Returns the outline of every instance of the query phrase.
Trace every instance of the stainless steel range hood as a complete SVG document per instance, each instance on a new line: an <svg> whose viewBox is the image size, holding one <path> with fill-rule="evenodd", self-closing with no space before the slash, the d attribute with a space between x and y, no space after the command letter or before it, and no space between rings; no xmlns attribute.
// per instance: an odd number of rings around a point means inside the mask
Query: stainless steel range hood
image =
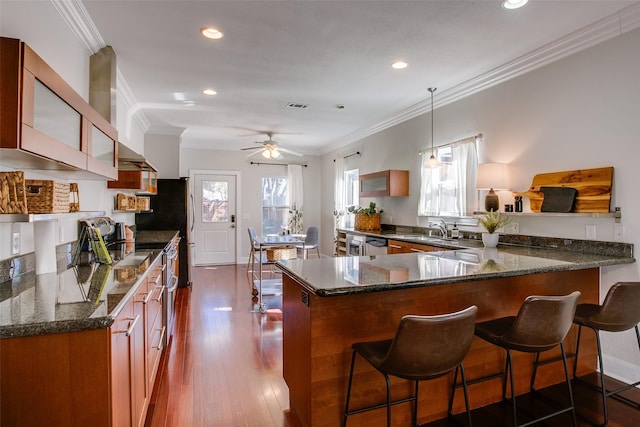
<svg viewBox="0 0 640 427"><path fill-rule="evenodd" d="M116 128L116 85L117 79L116 75L117 71L116 65L117 59L116 54L111 46L105 46L97 52L92 55L90 59L90 79L89 104ZM145 157L132 150L122 143L118 141L118 169L123 170L149 170L156 171L155 167L147 163Z"/></svg>

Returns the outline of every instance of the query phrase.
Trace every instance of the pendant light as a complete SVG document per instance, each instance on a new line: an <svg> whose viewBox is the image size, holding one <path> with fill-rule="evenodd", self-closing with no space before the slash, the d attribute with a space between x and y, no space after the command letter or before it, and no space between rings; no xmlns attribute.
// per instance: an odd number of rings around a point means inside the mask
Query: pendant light
<svg viewBox="0 0 640 427"><path fill-rule="evenodd" d="M434 121L433 117L434 113L433 102L433 93L438 89L434 87L427 88L431 95L431 155L428 160L426 164L428 168L435 168L441 166L437 159L434 155L434 129L433 125Z"/></svg>

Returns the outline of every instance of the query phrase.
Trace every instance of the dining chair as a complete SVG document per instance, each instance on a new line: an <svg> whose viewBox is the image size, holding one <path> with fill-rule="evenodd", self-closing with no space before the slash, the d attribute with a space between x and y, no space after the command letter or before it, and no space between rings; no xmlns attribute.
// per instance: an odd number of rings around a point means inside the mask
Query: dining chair
<svg viewBox="0 0 640 427"><path fill-rule="evenodd" d="M304 243L296 245L297 249L302 252L303 259L308 259L308 250L316 249L318 257L320 259L319 246L319 231L317 226L312 226L308 228Z"/></svg>

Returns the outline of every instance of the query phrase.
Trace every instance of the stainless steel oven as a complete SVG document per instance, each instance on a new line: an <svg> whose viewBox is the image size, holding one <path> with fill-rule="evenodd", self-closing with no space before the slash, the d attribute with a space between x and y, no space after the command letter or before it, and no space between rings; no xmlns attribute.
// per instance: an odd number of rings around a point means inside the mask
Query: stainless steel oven
<svg viewBox="0 0 640 427"><path fill-rule="evenodd" d="M164 253L165 271L165 288L163 302L163 323L166 328L165 339L165 346L167 346L171 337L173 330L173 326L175 315L175 295L178 284L178 277L176 274L175 267L177 263L178 254L178 245L180 238L177 238L166 248Z"/></svg>
<svg viewBox="0 0 640 427"><path fill-rule="evenodd" d="M365 256L365 236L351 234L347 234L346 239L346 252L347 256Z"/></svg>

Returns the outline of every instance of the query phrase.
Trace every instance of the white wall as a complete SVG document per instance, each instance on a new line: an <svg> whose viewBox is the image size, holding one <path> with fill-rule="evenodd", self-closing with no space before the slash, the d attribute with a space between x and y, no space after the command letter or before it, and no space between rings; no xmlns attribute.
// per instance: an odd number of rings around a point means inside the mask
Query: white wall
<svg viewBox="0 0 640 427"><path fill-rule="evenodd" d="M481 132L485 136L480 151L480 162L502 162L510 164L513 190L527 189L534 175L539 173L608 166L614 166L613 200L610 207L621 206L624 241L640 247L640 198L635 182L640 176L638 171L640 123L638 104L640 97L640 30L636 30L434 111L436 146ZM348 168L358 167L362 173L395 168L410 169L410 196L406 198L381 198L377 201L393 219L394 224L415 225L419 184L418 150L428 148L430 116L426 114L323 156L323 203L322 222L325 229L332 227L333 179L333 158L361 150L363 156L348 159ZM596 225L596 240L613 241L613 219L516 217L522 234L585 239L585 225ZM640 356L632 333L603 335L609 371L625 379L640 378ZM640 277L638 263L601 268L602 297L616 281L639 281ZM514 202L509 193L500 192L501 204ZM324 246L331 244L331 236L325 233L322 237Z"/></svg>
<svg viewBox="0 0 640 427"><path fill-rule="evenodd" d="M181 139L180 135L167 135L151 134L147 133L144 138L145 155L145 159L158 170L158 178L163 179L174 179L180 177L180 147Z"/></svg>
<svg viewBox="0 0 640 427"><path fill-rule="evenodd" d="M241 212L238 212L238 222L240 253L247 257L250 249L247 227L252 226L257 230L261 230L261 180L263 176L287 176L286 166L266 165L251 165L246 156L246 152L234 151L182 148L180 159L180 176L189 176L189 170L219 170L239 171L241 188L239 188ZM306 163L309 167L303 167L304 193L304 227L319 226L322 235L324 230L320 227L321 215L321 186L320 157L306 156L301 160L295 158L294 163ZM320 247L322 253L331 255L333 251L332 245ZM260 162L259 158L254 160ZM282 163L287 163L283 159Z"/></svg>

